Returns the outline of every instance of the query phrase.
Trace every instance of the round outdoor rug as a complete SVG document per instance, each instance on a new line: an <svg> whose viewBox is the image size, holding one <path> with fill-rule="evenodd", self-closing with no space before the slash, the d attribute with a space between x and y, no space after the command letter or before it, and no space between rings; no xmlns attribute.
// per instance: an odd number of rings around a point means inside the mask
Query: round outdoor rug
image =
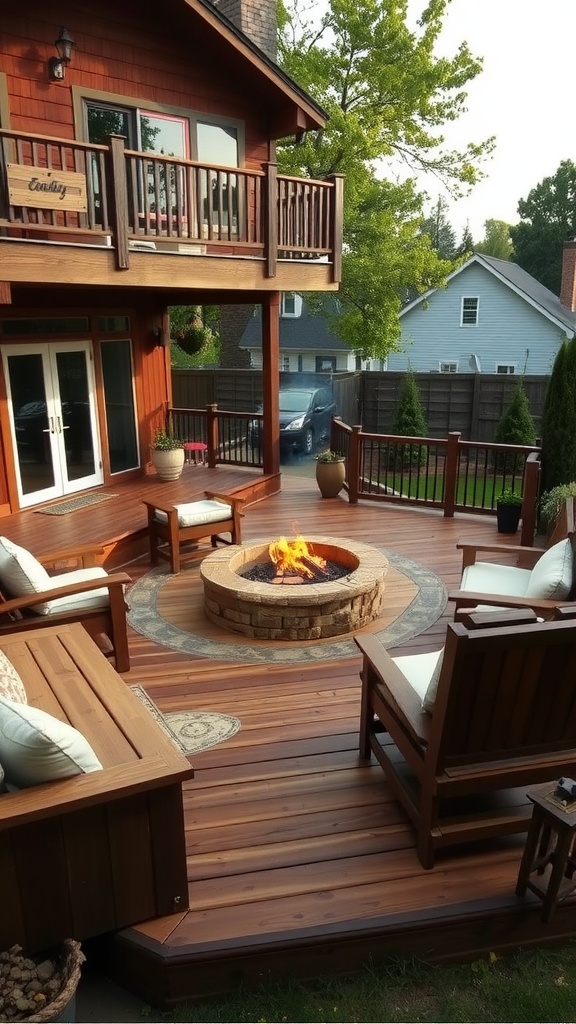
<svg viewBox="0 0 576 1024"><path fill-rule="evenodd" d="M238 636L220 629L205 618L203 607L203 593L198 566L190 567L173 576L165 565L154 568L133 585L128 594L129 611L127 620L132 628L160 645L194 656L242 662L265 663L294 663L338 659L358 656L358 649L350 635L322 641L261 641ZM422 564L386 549L382 549L389 561L383 613L360 632L375 634L385 648L395 646L423 632L441 616L447 603L447 591L439 578Z"/></svg>

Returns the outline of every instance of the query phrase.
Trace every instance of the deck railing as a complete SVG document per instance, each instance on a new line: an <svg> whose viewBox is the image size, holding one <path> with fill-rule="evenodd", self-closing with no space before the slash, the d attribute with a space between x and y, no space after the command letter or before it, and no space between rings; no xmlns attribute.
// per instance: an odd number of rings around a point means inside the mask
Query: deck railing
<svg viewBox="0 0 576 1024"><path fill-rule="evenodd" d="M182 441L201 442L207 444L206 461L211 468L215 468L218 464L231 465L249 465L261 468L263 464L262 451L257 443L252 448L251 438L253 433L252 424L256 421L262 422L263 414L219 410L216 404L210 404L204 409L169 408L167 416L167 431Z"/></svg>
<svg viewBox="0 0 576 1024"><path fill-rule="evenodd" d="M278 174L275 163L267 164L262 170L220 166L126 149L123 137L111 135L106 145L91 144L0 128L0 225L9 237L44 237L47 230L65 240L81 234L83 242L110 245L116 252L118 269L127 269L131 247L172 246L187 254L246 255L265 260L268 277L275 276L277 259L324 260L331 263L333 280L339 280L342 230L342 177L335 174L323 182Z"/></svg>

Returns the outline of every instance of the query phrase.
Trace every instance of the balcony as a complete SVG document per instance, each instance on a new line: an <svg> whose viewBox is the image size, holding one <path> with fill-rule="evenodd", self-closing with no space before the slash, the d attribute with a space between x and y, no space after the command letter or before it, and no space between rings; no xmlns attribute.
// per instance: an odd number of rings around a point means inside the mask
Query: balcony
<svg viewBox="0 0 576 1024"><path fill-rule="evenodd" d="M267 164L264 170L212 166L169 156L126 150L123 137L111 136L106 146L0 129L0 241L46 243L96 249L96 258L77 260L71 265L69 283L115 284L113 274L118 271L123 284L150 284L144 259L154 259L155 285L178 284L179 268L189 277L189 259L205 260L205 275L198 280L210 287L211 274L222 282L222 260L232 261L244 268L226 288L256 287L271 290L336 288L340 278L342 227L342 176L334 175L322 182L277 174L276 164ZM0 280L52 282L50 265L33 258L33 273L21 245L3 248L0 243ZM175 263L166 257L189 257Z"/></svg>

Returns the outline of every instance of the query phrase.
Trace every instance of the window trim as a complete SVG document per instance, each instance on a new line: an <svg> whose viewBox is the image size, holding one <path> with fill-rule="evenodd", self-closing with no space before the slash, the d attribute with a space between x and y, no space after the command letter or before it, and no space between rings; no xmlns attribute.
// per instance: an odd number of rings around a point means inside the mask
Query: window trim
<svg viewBox="0 0 576 1024"><path fill-rule="evenodd" d="M479 320L479 296L471 295L463 295L461 298L460 323L460 327L474 327L478 326ZM469 302L473 300L476 304L475 309L475 318L474 322L466 322L464 319L464 306L465 302Z"/></svg>
<svg viewBox="0 0 576 1024"><path fill-rule="evenodd" d="M458 373L459 361L457 360L440 360L439 363L439 373ZM454 370L449 368L454 366ZM447 370L446 367L449 367Z"/></svg>
<svg viewBox="0 0 576 1024"><path fill-rule="evenodd" d="M280 314L282 318L291 319L301 318L302 313L302 307L303 303L302 296L296 292L291 291L282 293L281 306ZM294 302L294 311L286 311L286 298L293 298Z"/></svg>
<svg viewBox="0 0 576 1024"><path fill-rule="evenodd" d="M513 363L501 362L497 362L495 365L495 373L502 375L515 375L517 371L517 364ZM499 369L499 367L505 368L507 369Z"/></svg>

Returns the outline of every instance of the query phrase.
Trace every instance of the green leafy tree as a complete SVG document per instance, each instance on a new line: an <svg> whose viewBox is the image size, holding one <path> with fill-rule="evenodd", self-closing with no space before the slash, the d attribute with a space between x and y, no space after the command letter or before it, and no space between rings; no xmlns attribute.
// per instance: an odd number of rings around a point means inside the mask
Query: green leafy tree
<svg viewBox="0 0 576 1024"><path fill-rule="evenodd" d="M546 393L542 418L542 460L541 493L546 492L557 486L576 480L576 337L563 343L556 356Z"/></svg>
<svg viewBox="0 0 576 1024"><path fill-rule="evenodd" d="M405 376L399 392L398 402L393 421L391 433L399 436L412 437L427 437L428 429L426 419L421 401L416 377L412 371L408 371ZM388 465L390 469L397 469L401 467L425 465L427 456L427 446L405 445L393 445L389 458Z"/></svg>
<svg viewBox="0 0 576 1024"><path fill-rule="evenodd" d="M497 426L494 435L494 441L498 444L533 445L536 438L536 429L530 410L529 401L525 389L523 379L519 378L515 386L510 403ZM519 465L518 456L513 453L504 453L497 456L496 466L499 472L519 471Z"/></svg>
<svg viewBox="0 0 576 1024"><path fill-rule="evenodd" d="M509 261L512 257L513 247L510 235L510 225L503 221L495 219L488 219L484 222L485 232L484 239L480 242L475 244L474 248L476 252L504 260Z"/></svg>
<svg viewBox="0 0 576 1024"><path fill-rule="evenodd" d="M407 24L408 0L330 0L320 20L309 11L303 13L295 0L288 0L280 9L279 62L324 108L330 117L324 132L306 134L299 145L279 149L279 163L284 172L320 179L337 172L345 175L343 272L340 298L345 312L331 323L331 328L353 348L365 354L383 357L397 344L400 331L398 317L403 302L412 289L419 293L442 284L455 265L439 255L421 229L425 196L417 192L414 177L417 171L431 171L441 178L455 195L463 195L480 176L479 162L492 148L492 140L457 151L444 149L443 125L458 118L465 108L466 86L481 70L481 63L463 42L453 58L436 56L435 51L449 0L429 0L413 31ZM407 180L399 181L397 172L386 181L382 172L384 161L402 160Z"/></svg>
<svg viewBox="0 0 576 1024"><path fill-rule="evenodd" d="M514 248L514 261L552 291L555 295L559 295L561 286L563 242L576 234L576 165L570 159L561 162L555 174L542 180L526 197L518 202L518 212L521 219L518 224L509 228Z"/></svg>

